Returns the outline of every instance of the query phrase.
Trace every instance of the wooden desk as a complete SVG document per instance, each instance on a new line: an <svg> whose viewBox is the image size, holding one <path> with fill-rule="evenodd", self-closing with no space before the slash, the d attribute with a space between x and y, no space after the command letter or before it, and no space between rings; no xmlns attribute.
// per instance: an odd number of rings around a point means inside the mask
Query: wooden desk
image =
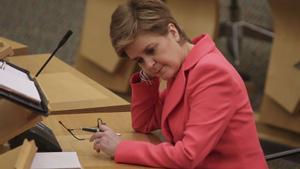
<svg viewBox="0 0 300 169"><path fill-rule="evenodd" d="M39 83L49 102L49 107L51 114L61 114L74 113L108 111L129 111L130 104L126 101L113 93L96 82L92 80L83 74L72 67L68 65L56 57L52 57L54 58L51 60L37 79ZM25 69L29 70L33 77L37 72L50 55L51 54L40 54L36 55L28 55L20 57L9 57L8 61L17 65ZM87 90L89 91L90 95L86 95ZM63 86L56 86L61 84ZM69 82L70 79L73 82Z"/></svg>
<svg viewBox="0 0 300 169"><path fill-rule="evenodd" d="M5 42L11 46L14 52L14 56L20 55L24 55L28 54L28 46L24 45L24 44L17 42L1 37L0 36L0 41L1 41Z"/></svg>
<svg viewBox="0 0 300 169"><path fill-rule="evenodd" d="M143 134L135 133L131 127L131 117L130 112L114 112L112 113L91 113L85 114L63 115L54 115L44 118L43 122L50 128L51 128L63 150L64 151L76 151L78 155L80 161L84 169L99 169L103 168L107 169L116 168L120 169L145 168L145 167L131 165L121 164L116 163L103 153L96 153L93 149L93 143L91 143L87 140L79 141L72 137L68 131L61 126L58 122L59 120L63 122L68 128L89 127L95 126L97 118L101 118L105 123L115 131L121 133L122 139L131 140L141 140L148 141L154 143L160 143L159 138L156 136L151 134L147 135ZM77 132L76 135L82 138L90 138L91 133L85 132Z"/></svg>

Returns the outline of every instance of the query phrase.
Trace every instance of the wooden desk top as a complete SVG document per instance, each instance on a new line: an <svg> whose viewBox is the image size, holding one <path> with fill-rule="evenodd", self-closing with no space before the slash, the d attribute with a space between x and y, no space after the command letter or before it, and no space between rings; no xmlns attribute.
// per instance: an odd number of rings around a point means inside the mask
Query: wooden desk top
<svg viewBox="0 0 300 169"><path fill-rule="evenodd" d="M115 112L111 113L90 113L84 114L62 115L55 115L49 116L44 118L43 123L47 125L54 133L59 143L64 151L73 151L77 152L78 156L83 168L88 169L99 169L103 168L107 169L114 168L122 169L141 168L147 168L145 167L122 164L117 164L106 155L103 153L96 153L93 149L93 143L91 143L87 140L79 141L72 137L68 131L61 126L58 122L59 120L63 122L63 124L69 128L90 127L95 126L97 118L101 118L105 123L115 131L121 133L121 137L125 140L142 140L154 143L159 143L160 141L158 137L154 135L150 134L141 134L134 132L131 126L131 117L130 112ZM81 138L90 138L91 133L81 131L76 133L77 136Z"/></svg>
<svg viewBox="0 0 300 169"><path fill-rule="evenodd" d="M14 56L21 55L29 54L28 53L28 46L25 45L21 43L13 41L14 40L7 39L3 37L0 37L0 41L1 41L5 42L11 46L14 52Z"/></svg>
<svg viewBox="0 0 300 169"><path fill-rule="evenodd" d="M108 111L129 111L130 104L126 101L112 92L102 86L88 77L62 61L54 56L37 79L41 87L49 102L49 108L52 114L59 114L91 112ZM25 55L21 57L9 57L8 61L30 71L33 77L37 72L50 55L51 54L39 54L35 55ZM87 91L92 94L87 95L85 91ZM67 78L73 81L70 84ZM62 91L59 89L65 87ZM83 98L84 96L86 97L84 101ZM61 86L56 86L61 84Z"/></svg>

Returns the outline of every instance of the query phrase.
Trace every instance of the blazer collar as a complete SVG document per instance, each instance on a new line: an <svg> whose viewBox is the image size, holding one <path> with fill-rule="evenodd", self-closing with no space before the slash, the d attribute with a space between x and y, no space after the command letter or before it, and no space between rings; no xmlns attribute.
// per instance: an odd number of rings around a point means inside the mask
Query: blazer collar
<svg viewBox="0 0 300 169"><path fill-rule="evenodd" d="M185 58L185 59L182 66L183 66L183 69L186 70L190 68L195 64L203 57L208 53L212 51L215 47L215 44L208 34L204 34L202 35L197 37L192 40L192 41L194 44L194 46L189 53Z"/></svg>

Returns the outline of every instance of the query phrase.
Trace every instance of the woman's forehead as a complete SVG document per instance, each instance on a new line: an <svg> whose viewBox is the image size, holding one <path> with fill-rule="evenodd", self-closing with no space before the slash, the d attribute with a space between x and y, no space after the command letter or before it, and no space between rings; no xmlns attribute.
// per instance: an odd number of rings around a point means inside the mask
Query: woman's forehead
<svg viewBox="0 0 300 169"><path fill-rule="evenodd" d="M160 40L161 36L160 36L156 34L141 34L137 36L136 36L132 42L128 45L127 44L127 48L133 48L131 47L140 48L144 48L149 44L156 42Z"/></svg>
<svg viewBox="0 0 300 169"><path fill-rule="evenodd" d="M131 58L142 54L144 51L144 49L151 45L151 44L156 43L159 41L159 37L158 35L150 34L142 34L137 36L136 36L134 40L130 44L125 47L125 51L128 56L129 57Z"/></svg>

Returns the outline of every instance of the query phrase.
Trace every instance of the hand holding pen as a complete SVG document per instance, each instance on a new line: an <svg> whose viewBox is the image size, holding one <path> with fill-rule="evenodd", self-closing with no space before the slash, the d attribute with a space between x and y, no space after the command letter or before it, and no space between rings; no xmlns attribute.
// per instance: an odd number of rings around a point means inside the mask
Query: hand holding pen
<svg viewBox="0 0 300 169"><path fill-rule="evenodd" d="M115 152L118 145L121 141L121 139L118 134L119 133L116 133L110 128L105 125L100 125L98 128L104 132L97 132L91 136L90 141L90 142L94 142L93 148L99 153L101 151L102 151L112 157L114 157Z"/></svg>
<svg viewBox="0 0 300 169"><path fill-rule="evenodd" d="M97 120L97 127L90 127L74 128L69 128L62 123L62 121L58 121L62 126L63 127L76 139L79 140L87 140L84 138L80 138L73 132L76 130L80 130L89 132L98 133L104 132L104 131L102 126L105 126L105 122L104 124L103 122L99 117ZM118 133L114 133L118 136L122 135L119 133Z"/></svg>

